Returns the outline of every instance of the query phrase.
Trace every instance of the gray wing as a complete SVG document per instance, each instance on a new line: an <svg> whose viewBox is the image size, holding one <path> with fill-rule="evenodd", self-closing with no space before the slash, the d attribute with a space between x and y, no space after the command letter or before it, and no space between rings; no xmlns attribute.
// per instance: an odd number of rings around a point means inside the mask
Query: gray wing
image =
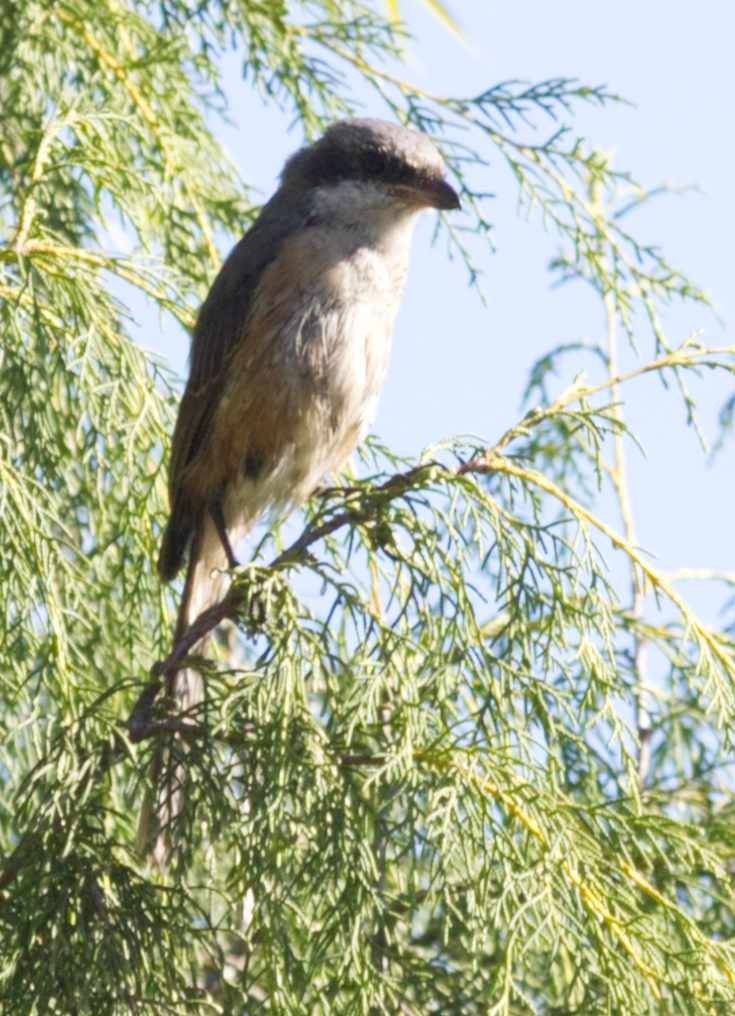
<svg viewBox="0 0 735 1016"><path fill-rule="evenodd" d="M231 355L245 335L245 325L262 272L275 258L285 240L292 234L310 225L308 194L293 194L282 187L264 207L253 226L235 246L220 270L200 310L193 334L190 357L190 374L183 394L173 435L169 474L170 515L163 537L157 569L164 582L172 579L181 567L187 548L204 506L193 504L187 494L184 481L188 468L200 455L205 454L215 410L223 390Z"/></svg>

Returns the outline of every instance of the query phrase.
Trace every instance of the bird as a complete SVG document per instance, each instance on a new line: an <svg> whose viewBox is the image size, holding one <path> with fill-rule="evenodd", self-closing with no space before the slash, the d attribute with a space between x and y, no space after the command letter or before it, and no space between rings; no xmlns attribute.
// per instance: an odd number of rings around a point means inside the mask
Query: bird
<svg viewBox="0 0 735 1016"><path fill-rule="evenodd" d="M427 209L453 211L461 204L437 145L424 133L377 118L348 118L331 124L321 137L299 149L285 163L278 188L222 265L198 314L191 343L190 370L174 428L169 468L170 511L161 542L157 568L162 582L171 582L186 564L186 574L174 635L175 642L203 610L217 602L237 561L234 549L259 518L303 503L327 475L338 473L373 422L388 363L393 328L406 280L412 235L420 213ZM189 668L170 677L166 693L179 709L190 709L202 699L201 677Z"/></svg>

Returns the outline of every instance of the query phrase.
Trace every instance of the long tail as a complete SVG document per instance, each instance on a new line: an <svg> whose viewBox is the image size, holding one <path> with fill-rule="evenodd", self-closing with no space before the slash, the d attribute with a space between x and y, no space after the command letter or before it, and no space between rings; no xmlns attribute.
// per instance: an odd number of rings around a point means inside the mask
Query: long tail
<svg viewBox="0 0 735 1016"><path fill-rule="evenodd" d="M138 833L138 845L158 868L164 869L170 860L185 802L187 771L185 758L188 748L185 736L173 733L160 739L156 746L151 769L151 786L144 802ZM213 523L206 514L191 542L188 568L174 635L174 643L203 610L220 601L227 584L227 558ZM169 710L180 719L198 723L197 710L204 698L204 682L201 674L188 667L171 676L165 690ZM206 637L191 650L201 654L207 641Z"/></svg>

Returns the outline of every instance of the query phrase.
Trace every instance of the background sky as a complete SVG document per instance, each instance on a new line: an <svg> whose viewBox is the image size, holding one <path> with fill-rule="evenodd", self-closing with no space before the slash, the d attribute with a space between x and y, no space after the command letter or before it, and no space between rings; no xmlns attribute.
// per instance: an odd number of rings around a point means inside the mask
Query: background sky
<svg viewBox="0 0 735 1016"><path fill-rule="evenodd" d="M613 156L615 168L629 170L642 184L696 185L698 191L653 201L626 224L639 239L660 245L669 261L713 295L718 317L701 308L675 307L666 319L669 340L676 345L697 328L708 345L735 344L734 244L735 210L733 115L729 68L735 34L735 6L723 0L701 0L696 6L679 0L619 0L608 8L580 0L518 4L448 1L464 32L460 41L430 16L421 0L403 0L403 10L414 36L401 74L435 93L472 94L508 78L535 82L555 76L574 77L589 85L605 84L635 106L579 108L572 129ZM497 195L491 206L496 252L482 252L486 306L467 287L467 273L458 261L448 262L442 242L432 247L433 217L427 213L417 232L407 291L395 334L392 362L374 431L397 451L414 457L426 445L456 434L476 433L491 442L520 417L520 398L531 363L553 345L580 338L603 343L605 323L600 302L578 284L552 289L547 264L559 247L538 219L518 215L516 186L499 161L489 163L483 188ZM624 388L625 415L644 446L645 457L630 444L628 454L637 538L662 570L698 568L735 572L735 435L712 464L703 453L693 430L686 427L681 401L650 378ZM260 201L271 195L284 158L303 141L298 129L289 130L291 116L262 106L241 77L239 57L228 58L226 81L234 125L215 128ZM705 436L716 439L716 416L734 383L710 374L690 383L699 403ZM148 320L141 321L145 344L163 354L182 375L186 373L187 337ZM725 593L687 582L686 593L704 617L714 622ZM358 91L365 115L387 115L376 96ZM585 364L570 357L558 382L560 391ZM650 359L653 351L650 337L640 336L640 357ZM637 362L633 350L623 350L624 367Z"/></svg>

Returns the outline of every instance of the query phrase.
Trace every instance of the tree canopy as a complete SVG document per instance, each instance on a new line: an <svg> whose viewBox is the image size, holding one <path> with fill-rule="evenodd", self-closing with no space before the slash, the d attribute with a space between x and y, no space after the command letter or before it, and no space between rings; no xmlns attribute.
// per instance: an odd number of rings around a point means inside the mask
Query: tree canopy
<svg viewBox="0 0 735 1016"><path fill-rule="evenodd" d="M732 813L727 770L735 712L733 633L702 623L676 586L637 546L627 499L623 386L634 377L662 378L680 392L692 420L691 372L733 370L735 349L670 344L660 310L675 299L707 305L703 292L634 232L632 211L652 195L569 129L576 107L620 101L610 89L569 79L500 83L468 98L426 94L403 77L405 30L392 5L316 0L291 5L253 0L29 0L6 6L0 29L0 218L1 620L0 997L3 1013L273 1013L716 1014L735 1006ZM225 251L256 213L245 182L216 139L216 119L228 112L220 58L236 50L249 88L292 113L307 138L354 109L352 83L369 84L385 114L431 134L443 150L467 215L439 223L438 236L478 285L477 241L491 243L491 190L512 187L556 238L553 273L586 281L599 297L607 341L590 351L562 345L531 366L524 418L486 444L439 435L419 461L401 461L373 437L356 474L320 491L303 510L298 536L275 520L238 571L226 600L172 648L176 592L159 586L154 566L166 499L165 465L178 388L168 369L134 342L129 305L140 294L160 310L161 328L188 328ZM174 832L177 854L163 873L148 866L134 835L160 739L184 754L190 793ZM206 700L185 717L165 713L160 681L210 629L218 634L214 651L193 661L205 674ZM573 353L598 359L605 376L555 391L550 378ZM621 374L617 346L632 337L643 355L639 367ZM613 490L623 514L620 529L598 510L603 487ZM661 607L654 619L642 609L643 594L653 589ZM654 682L644 658L653 651L663 663ZM622 583L607 566L612 555L626 564Z"/></svg>

